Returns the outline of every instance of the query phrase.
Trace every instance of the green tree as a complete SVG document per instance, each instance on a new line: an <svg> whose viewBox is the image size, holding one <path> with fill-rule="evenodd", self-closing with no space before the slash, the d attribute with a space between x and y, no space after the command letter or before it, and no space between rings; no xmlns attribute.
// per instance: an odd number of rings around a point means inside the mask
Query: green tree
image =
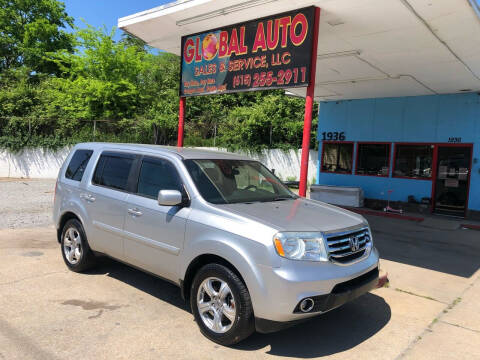
<svg viewBox="0 0 480 360"><path fill-rule="evenodd" d="M46 99L42 117L58 117L58 123L63 132L71 133L85 125L85 121L102 120L102 130L124 140L161 143L171 143L175 137L178 100L178 83L179 61L177 56L165 53L153 54L139 42L123 39L118 42L114 40L115 29L109 32L105 29L98 29L88 26L76 33L78 46L74 54L62 51L49 55L62 72L62 77L47 78L43 84Z"/></svg>
<svg viewBox="0 0 480 360"><path fill-rule="evenodd" d="M125 32L123 34L122 32L120 43L127 47L134 47L138 49L138 51L142 52L146 52L150 49L146 43L146 42L139 38L129 33Z"/></svg>
<svg viewBox="0 0 480 360"><path fill-rule="evenodd" d="M0 72L0 146L16 150L30 146L41 146L53 148L81 141L107 141L151 143L172 145L176 144L179 99L178 94L180 63L178 56L161 52L155 52L142 41L130 35L124 35L120 41L115 41L115 30L98 29L88 26L73 33L75 47L73 53L68 47L42 52L42 61L55 69L55 73L44 74L36 70L33 77L31 69L22 61ZM216 132L216 145L236 149L260 150L266 148L297 148L301 146L303 126L304 100L285 96L282 90L193 97L187 99L185 145L212 146ZM96 136L93 138L93 125L96 121ZM314 115L313 133L316 127L316 111ZM315 139L313 135L311 146L315 146Z"/></svg>
<svg viewBox="0 0 480 360"><path fill-rule="evenodd" d="M246 149L258 151L265 148L300 148L302 143L303 129L303 119L305 103L303 99L286 96L282 90L259 92L256 98L250 103L232 108L228 113L224 122L222 122L219 131L220 138L218 143L232 149ZM311 141L311 147L316 148L315 134L316 130L318 105L314 108Z"/></svg>
<svg viewBox="0 0 480 360"><path fill-rule="evenodd" d="M73 19L67 15L64 3L54 0L0 0L0 71L25 66L36 73L55 74L58 70L55 64L44 57L46 53L58 51L60 49L71 52L73 48L73 35L65 31L67 27L73 27Z"/></svg>
<svg viewBox="0 0 480 360"><path fill-rule="evenodd" d="M63 51L51 54L51 60L56 63L62 73L62 77L50 78L48 82L51 98L46 109L45 116L52 116L60 111L63 116L88 120L100 119L117 120L124 118L133 118L137 112L142 96L137 85L145 64L143 59L147 54L137 52L135 48L127 46L114 40L114 31L98 30L90 26L77 32L77 47L74 54Z"/></svg>

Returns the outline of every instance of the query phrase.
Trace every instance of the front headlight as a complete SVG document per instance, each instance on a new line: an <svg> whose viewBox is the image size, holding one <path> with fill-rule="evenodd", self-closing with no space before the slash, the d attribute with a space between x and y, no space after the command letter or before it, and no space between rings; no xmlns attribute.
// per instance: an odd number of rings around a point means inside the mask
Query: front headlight
<svg viewBox="0 0 480 360"><path fill-rule="evenodd" d="M280 232L275 235L273 239L275 249L276 249L277 254L285 258L295 260L320 261L329 261L322 234L317 232Z"/></svg>
<svg viewBox="0 0 480 360"><path fill-rule="evenodd" d="M373 246L373 237L371 229L369 225L366 226L368 226L369 238L370 238L370 242Z"/></svg>
<svg viewBox="0 0 480 360"><path fill-rule="evenodd" d="M369 241L366 245L366 251L365 249L367 256L368 256L373 248L373 238L371 229L369 225L368 224L368 229Z"/></svg>

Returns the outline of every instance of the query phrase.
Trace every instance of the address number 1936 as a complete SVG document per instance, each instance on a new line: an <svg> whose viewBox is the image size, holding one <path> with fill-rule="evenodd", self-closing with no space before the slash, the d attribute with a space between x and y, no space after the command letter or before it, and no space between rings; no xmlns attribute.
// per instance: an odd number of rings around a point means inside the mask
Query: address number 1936
<svg viewBox="0 0 480 360"><path fill-rule="evenodd" d="M322 139L323 141L328 140L338 140L343 141L346 139L345 132L341 131L343 132L322 132Z"/></svg>

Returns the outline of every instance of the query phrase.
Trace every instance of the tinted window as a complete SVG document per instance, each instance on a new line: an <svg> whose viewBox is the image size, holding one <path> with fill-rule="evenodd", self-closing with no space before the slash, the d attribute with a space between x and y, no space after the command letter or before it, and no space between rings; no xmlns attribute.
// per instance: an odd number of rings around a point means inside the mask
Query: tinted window
<svg viewBox="0 0 480 360"><path fill-rule="evenodd" d="M168 161L160 159L144 159L140 171L137 189L138 194L157 199L160 190L175 190L182 191L182 183L174 166Z"/></svg>
<svg viewBox="0 0 480 360"><path fill-rule="evenodd" d="M423 178L431 178L432 172L433 145L395 145L396 151L394 176L402 177Z"/></svg>
<svg viewBox="0 0 480 360"><path fill-rule="evenodd" d="M65 173L65 177L72 180L81 181L86 167L91 156L93 152L92 150L76 150L70 161Z"/></svg>
<svg viewBox="0 0 480 360"><path fill-rule="evenodd" d="M322 171L328 172L345 173L351 173L352 171L353 147L353 143L324 143L323 146Z"/></svg>
<svg viewBox="0 0 480 360"><path fill-rule="evenodd" d="M390 146L389 144L358 144L358 160L356 173L362 175L384 176L388 176L389 172Z"/></svg>
<svg viewBox="0 0 480 360"><path fill-rule="evenodd" d="M127 188L129 174L134 160L132 157L124 157L120 155L101 155L96 168L93 181L94 184L105 186L121 190L126 190Z"/></svg>

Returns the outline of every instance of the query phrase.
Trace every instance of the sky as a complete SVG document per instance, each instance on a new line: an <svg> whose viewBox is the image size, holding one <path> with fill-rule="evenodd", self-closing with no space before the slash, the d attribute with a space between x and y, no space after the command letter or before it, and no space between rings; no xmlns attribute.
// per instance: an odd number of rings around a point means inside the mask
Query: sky
<svg viewBox="0 0 480 360"><path fill-rule="evenodd" d="M173 1L171 0L61 0L65 3L67 13L75 19L75 24L79 27L85 27L84 23L80 20L83 18L87 23L96 27L106 26L108 30L117 25L118 18L122 17L153 8ZM120 39L121 31L117 31L116 39Z"/></svg>

